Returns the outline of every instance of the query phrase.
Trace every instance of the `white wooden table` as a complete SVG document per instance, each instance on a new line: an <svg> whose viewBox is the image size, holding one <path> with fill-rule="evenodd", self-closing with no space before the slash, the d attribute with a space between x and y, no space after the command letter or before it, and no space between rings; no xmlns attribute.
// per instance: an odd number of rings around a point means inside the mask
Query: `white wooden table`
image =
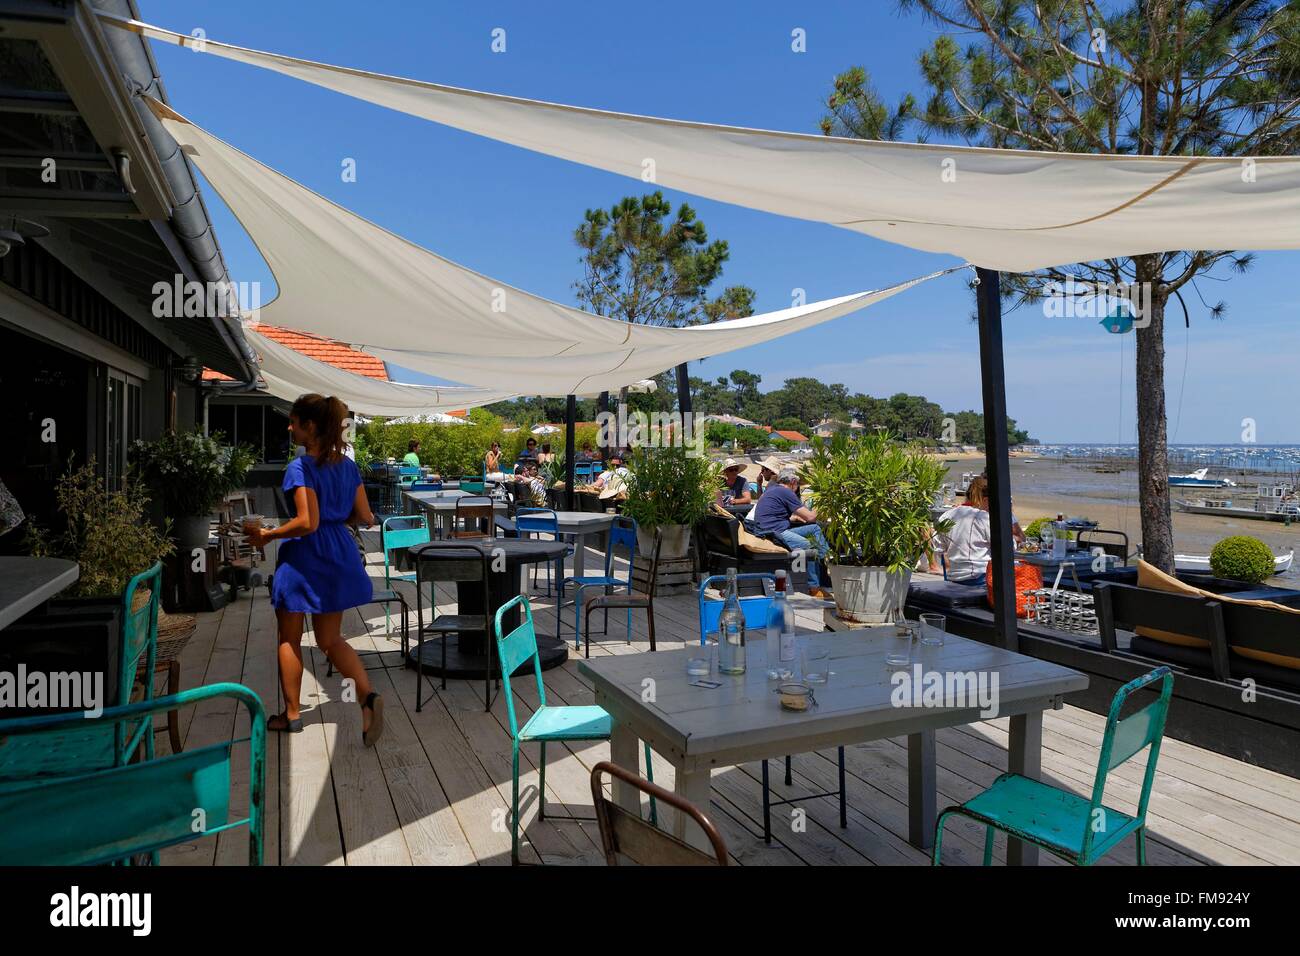
<svg viewBox="0 0 1300 956"><path fill-rule="evenodd" d="M700 655L700 648L581 660L577 666L594 684L595 702L612 716L611 759L638 773L640 739L676 767L676 792L706 811L709 803L711 770L889 737L907 736L909 756L909 841L920 849L932 846L936 815L935 730L984 720L977 705L897 706L892 702L894 669L884 663L883 642L876 633L813 633L800 638L830 649L832 677L826 685L814 685L818 706L805 714L783 711L766 673L763 639L748 643L748 673L737 677L715 676L724 686L713 690L693 686L685 668L688 657ZM943 647L914 646L913 665L920 663L924 672L967 673L997 675L997 716L1011 716L1008 770L1033 778L1039 777L1043 710L1059 706L1063 695L1086 689L1089 678L1073 670L949 634ZM1014 839L1007 844L1009 863L1036 864L1037 849ZM622 807L639 811L638 792L615 781L614 797ZM702 832L675 814L677 836L704 848Z"/></svg>

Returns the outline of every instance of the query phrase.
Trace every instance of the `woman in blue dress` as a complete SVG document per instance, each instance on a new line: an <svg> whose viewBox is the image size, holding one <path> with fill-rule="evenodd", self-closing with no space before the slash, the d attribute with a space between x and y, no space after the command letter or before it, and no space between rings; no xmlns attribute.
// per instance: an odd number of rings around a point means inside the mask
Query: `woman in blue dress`
<svg viewBox="0 0 1300 956"><path fill-rule="evenodd" d="M274 529L250 529L250 543L258 547L271 540L281 541L271 594L278 621L278 663L286 710L268 720L268 730L301 732L300 697L303 670L301 646L305 614L311 614L316 641L339 673L353 682L361 706L364 744L372 747L383 731L382 698L373 691L366 671L357 654L341 636L342 612L372 601L372 583L348 525L373 525L374 521L356 464L344 454L343 422L348 411L339 399L310 393L299 398L291 408L289 430L294 444L304 446L306 453L289 463L282 485L296 516Z"/></svg>

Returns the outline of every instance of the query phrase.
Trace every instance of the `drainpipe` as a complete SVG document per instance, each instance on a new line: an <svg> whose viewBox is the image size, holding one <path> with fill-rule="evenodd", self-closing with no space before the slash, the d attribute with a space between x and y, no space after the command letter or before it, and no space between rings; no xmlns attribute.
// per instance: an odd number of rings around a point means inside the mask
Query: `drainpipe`
<svg viewBox="0 0 1300 956"><path fill-rule="evenodd" d="M133 102L136 114L162 167L174 199L171 226L200 280L224 290L220 314L210 317L220 335L240 361L249 380L256 381L259 364L255 353L244 337L240 328L237 296L191 168L182 152L138 94L145 94L166 103L167 97L156 65L144 37L124 30L109 29L101 31L128 86L136 95ZM141 19L133 0L89 0L92 7L120 17Z"/></svg>

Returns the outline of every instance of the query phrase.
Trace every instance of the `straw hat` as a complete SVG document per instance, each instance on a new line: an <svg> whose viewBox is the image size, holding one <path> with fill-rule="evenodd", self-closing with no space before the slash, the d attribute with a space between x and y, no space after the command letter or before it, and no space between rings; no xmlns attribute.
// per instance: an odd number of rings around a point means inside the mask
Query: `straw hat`
<svg viewBox="0 0 1300 956"><path fill-rule="evenodd" d="M726 471L734 468L738 469L742 467L742 463L733 458L729 457L723 461L721 470L725 472Z"/></svg>
<svg viewBox="0 0 1300 956"><path fill-rule="evenodd" d="M768 456L758 463L761 468L767 469L775 474L779 474L782 469L789 466L774 456Z"/></svg>

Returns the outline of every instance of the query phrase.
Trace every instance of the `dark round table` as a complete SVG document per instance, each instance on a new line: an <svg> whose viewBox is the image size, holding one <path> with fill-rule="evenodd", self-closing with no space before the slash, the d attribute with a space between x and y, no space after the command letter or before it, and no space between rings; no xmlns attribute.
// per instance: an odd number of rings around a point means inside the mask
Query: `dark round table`
<svg viewBox="0 0 1300 956"><path fill-rule="evenodd" d="M456 549L463 555L466 545L488 553L490 567L488 590L489 608L484 609L482 586L479 580L457 582L458 613L483 616L490 623L499 608L520 594L523 568L529 564L556 560L567 553L567 543L562 541L504 538L436 541L413 546L407 550L411 562L436 560L436 551ZM457 633L426 635L421 655L418 644L411 647L407 660L411 667L423 666L424 673L458 679L483 678L490 659L492 677L499 676L494 638L490 631L466 630ZM538 633L536 638L542 670L560 666L568 657L567 644L557 636ZM503 626L507 633L521 622L521 611L515 610L503 617ZM444 675L441 645L446 642L446 670ZM530 662L515 673L522 674L532 671Z"/></svg>

